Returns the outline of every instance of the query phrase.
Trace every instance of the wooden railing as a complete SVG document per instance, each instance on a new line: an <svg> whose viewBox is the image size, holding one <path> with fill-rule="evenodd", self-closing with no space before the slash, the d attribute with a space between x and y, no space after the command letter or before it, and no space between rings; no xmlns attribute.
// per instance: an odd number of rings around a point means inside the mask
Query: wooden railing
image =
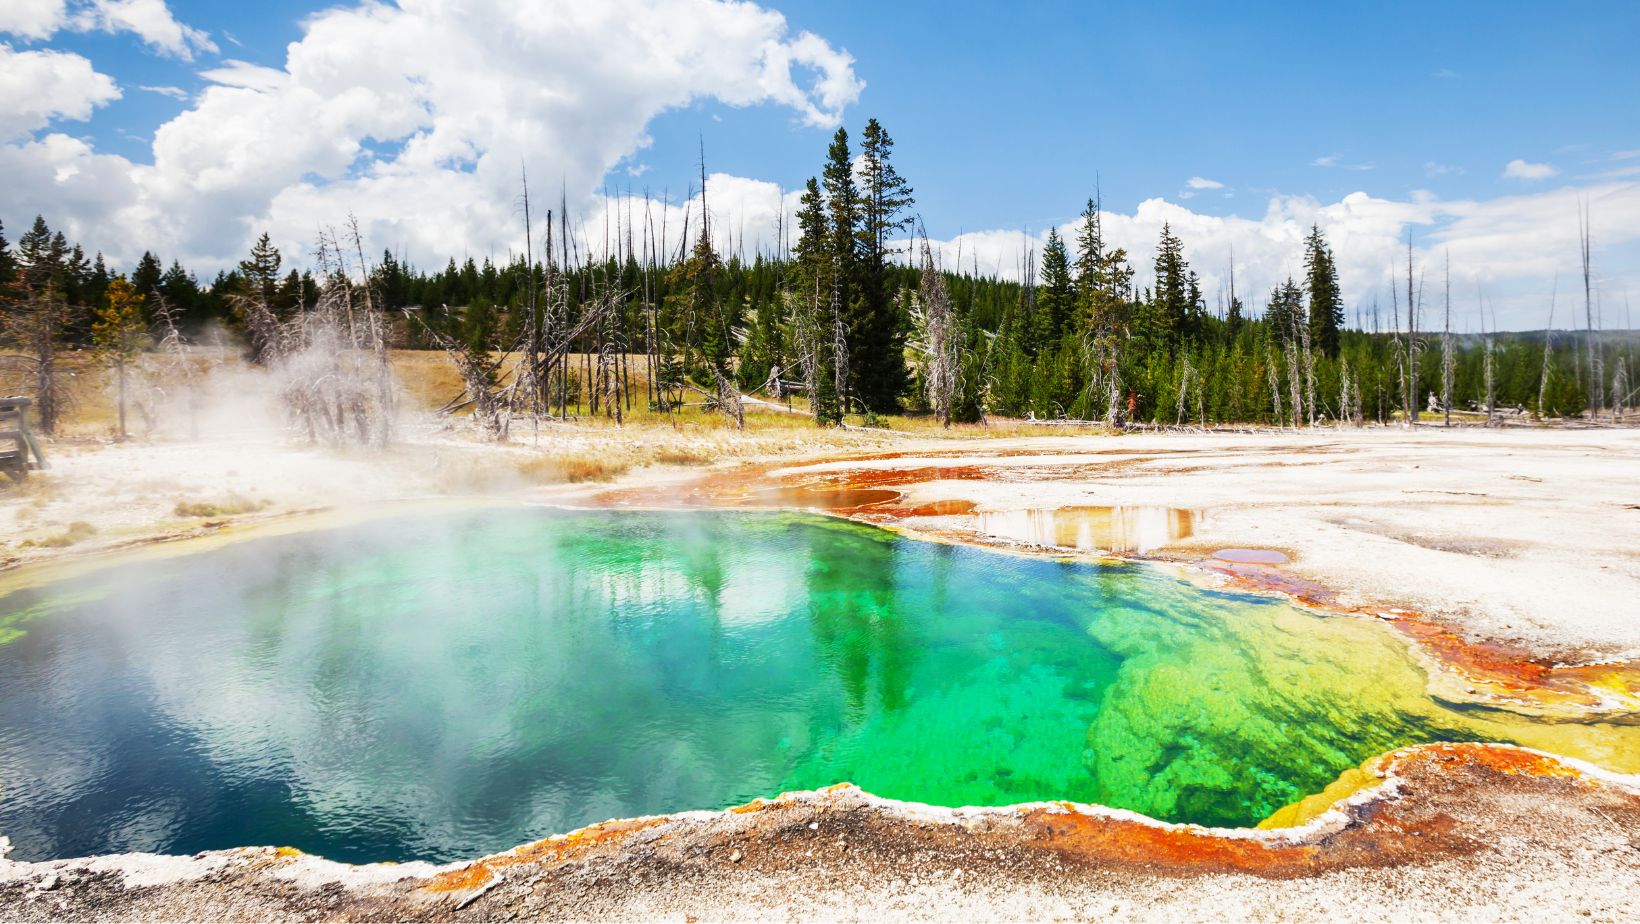
<svg viewBox="0 0 1640 924"><path fill-rule="evenodd" d="M44 468L45 462L37 444L28 428L26 411L34 403L28 397L0 397L0 474L4 474L15 480L25 479L30 470Z"/></svg>

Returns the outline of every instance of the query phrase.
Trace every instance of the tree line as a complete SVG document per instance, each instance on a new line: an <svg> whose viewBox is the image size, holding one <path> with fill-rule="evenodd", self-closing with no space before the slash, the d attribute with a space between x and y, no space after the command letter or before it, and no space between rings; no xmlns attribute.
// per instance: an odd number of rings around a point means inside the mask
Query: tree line
<svg viewBox="0 0 1640 924"><path fill-rule="evenodd" d="M913 221L914 190L895 167L893 139L876 119L866 122L856 149L846 128L837 131L799 198L789 252L724 255L714 245L704 174L679 231L657 225L650 202L616 222L595 258L560 206L529 226L530 256L462 260L428 272L385 252L377 259L332 260L318 274L289 266L264 233L241 263L204 284L179 263L146 252L128 274L115 272L38 217L12 248L0 224L0 347L38 396L43 429L52 430L61 406L55 368L59 350L96 349L121 373L134 353L198 339L215 325L237 333L258 359L258 338L333 301L380 317L385 339L402 348L443 348L464 365L465 405L499 420L503 411L562 415L672 409L691 399L739 415L742 394L803 398L820 425L897 413L931 413L945 422L978 422L989 416L1103 422L1113 426L1247 424L1282 426L1404 421L1434 410L1563 417L1632 407L1636 342L1596 331L1452 335L1449 285L1438 298L1424 290L1430 267L1415 267L1409 244L1404 285L1391 285L1390 323L1349 327L1334 252L1319 226L1305 239L1302 272L1251 302L1233 283L1211 311L1181 239L1165 224L1151 263L1143 267L1106 239L1099 196L1088 198L1069 241L1053 229L1018 281L942 265Z"/></svg>

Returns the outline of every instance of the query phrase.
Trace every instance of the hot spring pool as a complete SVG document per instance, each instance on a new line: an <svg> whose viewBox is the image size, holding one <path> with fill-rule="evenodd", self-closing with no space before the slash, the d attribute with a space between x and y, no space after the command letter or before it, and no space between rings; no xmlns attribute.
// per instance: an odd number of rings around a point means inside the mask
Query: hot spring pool
<svg viewBox="0 0 1640 924"><path fill-rule="evenodd" d="M349 862L472 857L612 817L720 807L847 780L881 796L950 806L1066 798L1127 808L1169 820L1245 826L1333 781L1341 772L1391 747L1434 740L1510 740L1621 766L1635 751L1635 727L1536 723L1500 712L1446 707L1425 695L1425 678L1396 634L1362 619L1325 618L1267 598L1206 590L1142 567L1062 563L909 540L871 527L802 514L578 512L515 509L428 515L250 541L196 554L110 567L83 578L0 597L0 828L24 860L137 850L175 853L275 843Z"/></svg>

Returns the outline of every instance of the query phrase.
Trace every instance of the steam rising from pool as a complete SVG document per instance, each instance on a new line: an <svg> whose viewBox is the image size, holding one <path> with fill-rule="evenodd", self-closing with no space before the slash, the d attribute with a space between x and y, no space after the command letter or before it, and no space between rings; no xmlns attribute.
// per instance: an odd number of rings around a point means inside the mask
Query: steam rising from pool
<svg viewBox="0 0 1640 924"><path fill-rule="evenodd" d="M284 844L345 861L472 857L611 817L717 807L847 780L883 796L952 806L1067 798L1207 824L1251 824L1390 747L1445 738L1515 741L1635 771L1638 727L1535 723L1512 714L1448 708L1425 695L1425 679L1397 636L1366 620L1327 619L1263 597L1208 591L1136 565L1072 565L910 540L860 524L793 513L578 513L526 509L431 515L252 541L190 556L112 568L68 585L19 592L1 600L0 715L0 827L24 859L136 850L183 853L248 844Z"/></svg>

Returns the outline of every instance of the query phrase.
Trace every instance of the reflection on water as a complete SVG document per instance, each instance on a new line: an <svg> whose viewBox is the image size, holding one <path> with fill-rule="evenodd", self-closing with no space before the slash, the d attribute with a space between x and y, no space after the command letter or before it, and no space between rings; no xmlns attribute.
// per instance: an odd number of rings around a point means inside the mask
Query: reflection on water
<svg viewBox="0 0 1640 924"><path fill-rule="evenodd" d="M844 511L899 500L900 492L888 489L872 488L777 487L758 491L753 497L754 504L759 506L788 507L823 510Z"/></svg>
<svg viewBox="0 0 1640 924"><path fill-rule="evenodd" d="M347 861L475 856L608 818L712 807L848 780L883 796L945 805L1002 804L1058 797L1121 806L1172 820L1249 825L1389 747L1438 739L1512 740L1634 772L1640 727L1541 725L1500 713L1454 711L1432 701L1400 638L1369 621L1319 618L1279 601L1201 589L1135 566L1070 564L909 540L856 523L792 513L628 513L517 510L429 516L249 542L191 556L106 570L67 587L48 587L0 598L0 615L29 613L0 651L0 828L28 860L140 849L178 854L248 844L282 844Z"/></svg>
<svg viewBox="0 0 1640 924"><path fill-rule="evenodd" d="M1144 554L1192 535L1194 527L1194 512L1184 509L1154 506L1075 506L1053 509L983 511L978 514L978 530L987 535L1037 547Z"/></svg>

